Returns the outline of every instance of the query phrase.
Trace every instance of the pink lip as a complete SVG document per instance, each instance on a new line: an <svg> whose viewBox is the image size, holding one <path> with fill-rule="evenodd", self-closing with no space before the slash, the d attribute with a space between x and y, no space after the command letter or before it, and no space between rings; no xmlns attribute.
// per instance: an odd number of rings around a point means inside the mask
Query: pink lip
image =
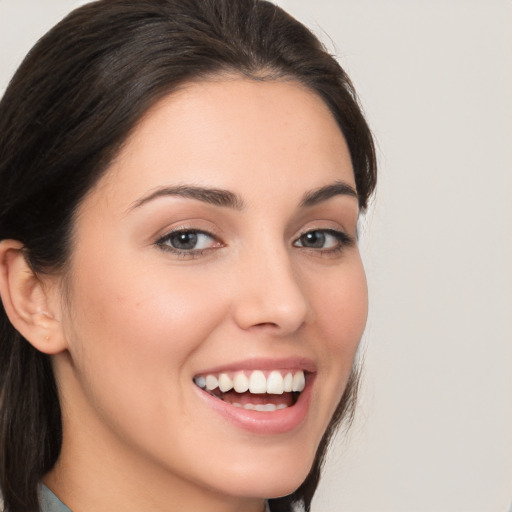
<svg viewBox="0 0 512 512"><path fill-rule="evenodd" d="M217 374L217 373L241 370L261 370L265 371L278 370L303 370L309 373L316 373L317 368L314 362L308 358L294 357L289 358L278 359L262 358L253 358L230 363L200 371L195 375Z"/></svg>
<svg viewBox="0 0 512 512"><path fill-rule="evenodd" d="M194 386L201 399L205 401L206 405L210 407L221 415L228 421L245 430L257 434L266 435L281 434L290 432L299 427L304 421L308 413L312 395L312 391L316 374L309 374L306 380L306 386L294 405L285 409L267 412L254 411L236 407L215 397L196 386ZM240 364L235 367L241 369ZM250 369L255 368L252 364Z"/></svg>

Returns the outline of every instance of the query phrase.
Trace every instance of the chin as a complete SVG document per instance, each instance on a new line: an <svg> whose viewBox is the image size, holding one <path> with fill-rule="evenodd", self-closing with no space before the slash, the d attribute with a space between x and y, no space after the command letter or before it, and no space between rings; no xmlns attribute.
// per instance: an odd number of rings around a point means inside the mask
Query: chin
<svg viewBox="0 0 512 512"><path fill-rule="evenodd" d="M292 455L283 453L251 461L232 465L229 477L222 482L228 485L230 494L242 497L256 497L268 499L281 497L293 493L304 481L308 475L314 462L315 452L311 453L307 450L298 448Z"/></svg>

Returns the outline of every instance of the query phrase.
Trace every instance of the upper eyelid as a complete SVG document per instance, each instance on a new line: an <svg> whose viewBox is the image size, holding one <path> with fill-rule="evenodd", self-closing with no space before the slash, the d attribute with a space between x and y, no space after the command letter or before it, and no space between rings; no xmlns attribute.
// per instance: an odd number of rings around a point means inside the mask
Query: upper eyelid
<svg viewBox="0 0 512 512"><path fill-rule="evenodd" d="M338 234L353 239L354 237L346 230L342 228L338 227L313 227L302 230L295 236L294 240L298 240L301 237L309 233L314 232L325 232L334 235Z"/></svg>
<svg viewBox="0 0 512 512"><path fill-rule="evenodd" d="M320 231L321 232L343 233L347 232L345 230L339 227L309 227L307 228L299 231L297 237L299 237L305 234L312 232Z"/></svg>
<svg viewBox="0 0 512 512"><path fill-rule="evenodd" d="M215 239L220 239L221 234L216 232L216 230L209 228L204 228L194 227L185 223L182 224L162 230L154 236L155 241L159 242L158 241L177 233L184 232L192 232L204 234L211 237Z"/></svg>
<svg viewBox="0 0 512 512"><path fill-rule="evenodd" d="M345 237L349 239L355 239L348 232L342 229L328 228L311 228L313 229L308 229L299 233L295 240L299 240L303 236L309 233L318 232L322 232L330 234L333 236L338 236Z"/></svg>
<svg viewBox="0 0 512 512"><path fill-rule="evenodd" d="M185 227L178 227L176 228L172 228L164 232L161 236L162 238L173 234L185 232L191 232L205 234L213 237L216 235L204 229Z"/></svg>

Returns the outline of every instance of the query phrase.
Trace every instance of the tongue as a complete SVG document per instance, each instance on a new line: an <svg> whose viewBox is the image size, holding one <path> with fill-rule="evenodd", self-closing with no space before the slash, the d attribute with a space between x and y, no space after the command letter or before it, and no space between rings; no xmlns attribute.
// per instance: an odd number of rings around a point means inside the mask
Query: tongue
<svg viewBox="0 0 512 512"><path fill-rule="evenodd" d="M292 393L286 392L281 395L273 394L253 394L249 392L242 393L238 393L234 391L228 391L221 396L222 400L229 403L238 403L242 405L250 403L255 405L260 404L271 404L278 405L283 404L290 408L294 403Z"/></svg>

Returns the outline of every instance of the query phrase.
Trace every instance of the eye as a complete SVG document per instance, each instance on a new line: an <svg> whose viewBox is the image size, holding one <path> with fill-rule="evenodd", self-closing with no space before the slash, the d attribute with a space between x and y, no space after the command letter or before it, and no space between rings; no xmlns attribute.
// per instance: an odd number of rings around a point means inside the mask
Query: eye
<svg viewBox="0 0 512 512"><path fill-rule="evenodd" d="M321 230L312 230L302 234L294 243L293 246L321 250L327 252L340 251L345 247L353 244L353 239L344 232L330 229L323 229Z"/></svg>
<svg viewBox="0 0 512 512"><path fill-rule="evenodd" d="M180 253L193 253L202 251L216 246L220 246L220 244L211 234L197 230L180 229L167 234L156 242L158 245L167 250Z"/></svg>

